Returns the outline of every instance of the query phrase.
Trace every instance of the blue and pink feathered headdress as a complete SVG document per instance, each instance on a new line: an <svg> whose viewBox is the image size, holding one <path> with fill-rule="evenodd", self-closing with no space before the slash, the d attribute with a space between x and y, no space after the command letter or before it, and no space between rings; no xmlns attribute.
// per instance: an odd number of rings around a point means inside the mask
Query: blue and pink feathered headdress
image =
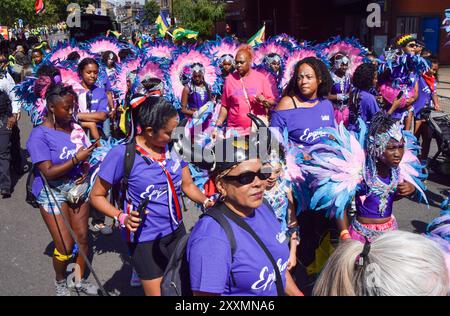
<svg viewBox="0 0 450 316"><path fill-rule="evenodd" d="M194 50L184 47L182 47L173 53L172 62L170 65L166 74L166 83L168 86L168 97L178 109L181 107L181 98L184 87L184 85L180 78L189 77L189 70L193 64L197 64L202 65L204 72L204 77L205 81L211 88L212 93L220 93L220 87L223 81L220 69L212 57L212 56L204 52L198 50Z"/></svg>

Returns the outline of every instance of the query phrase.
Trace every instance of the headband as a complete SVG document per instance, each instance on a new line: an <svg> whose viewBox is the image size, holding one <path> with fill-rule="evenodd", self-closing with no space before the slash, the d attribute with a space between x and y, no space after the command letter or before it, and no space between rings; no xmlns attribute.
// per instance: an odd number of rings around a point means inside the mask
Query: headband
<svg viewBox="0 0 450 316"><path fill-rule="evenodd" d="M382 156L391 138L399 142L403 139L402 126L400 121L391 126L391 128L386 132L378 134L374 136L370 136L368 140L368 151L370 156L379 158L378 157Z"/></svg>
<svg viewBox="0 0 450 316"><path fill-rule="evenodd" d="M398 46L402 47L408 44L408 43L416 40L416 37L412 34L406 34L408 35L404 35L397 39L398 40L394 43Z"/></svg>
<svg viewBox="0 0 450 316"><path fill-rule="evenodd" d="M203 74L205 73L205 69L202 65L198 64L194 64L196 65L191 66L192 73L197 72L199 72Z"/></svg>
<svg viewBox="0 0 450 316"><path fill-rule="evenodd" d="M266 56L266 60L268 64L277 63L281 64L281 60L280 56L276 54L272 57L270 57Z"/></svg>
<svg viewBox="0 0 450 316"><path fill-rule="evenodd" d="M219 60L219 64L221 65L226 61L231 63L233 67L235 64L235 60L233 56L229 54L225 54L227 55L223 55Z"/></svg>

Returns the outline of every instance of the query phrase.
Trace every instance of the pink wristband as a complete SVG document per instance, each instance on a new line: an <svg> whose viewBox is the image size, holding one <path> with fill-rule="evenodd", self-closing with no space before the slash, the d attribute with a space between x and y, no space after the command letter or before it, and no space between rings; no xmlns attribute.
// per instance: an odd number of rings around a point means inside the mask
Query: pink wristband
<svg viewBox="0 0 450 316"><path fill-rule="evenodd" d="M123 213L121 213L118 217L119 223L122 225L120 226L125 226L125 221L128 215Z"/></svg>

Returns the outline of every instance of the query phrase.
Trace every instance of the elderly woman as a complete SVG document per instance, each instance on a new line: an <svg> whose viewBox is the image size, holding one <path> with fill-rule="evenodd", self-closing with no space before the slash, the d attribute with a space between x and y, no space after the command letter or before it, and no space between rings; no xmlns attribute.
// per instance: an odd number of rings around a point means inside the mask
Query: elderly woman
<svg viewBox="0 0 450 316"><path fill-rule="evenodd" d="M288 270L289 250L287 240L280 241L277 237L280 232L280 225L273 210L267 202L263 200L268 178L271 174L271 170L263 170L261 155L251 146L258 146L258 140L248 136L218 141L210 153L215 157L215 162L206 166L215 181L220 197L219 202L198 221L193 230L187 245L187 258L189 265L191 289L196 296L204 295L209 296L253 296L302 295L295 284ZM219 212L228 225L220 224L211 216L207 216L211 212ZM223 153L228 159L221 159L218 153ZM229 238L231 230L235 243Z"/></svg>
<svg viewBox="0 0 450 316"><path fill-rule="evenodd" d="M348 241L339 246L330 258L322 272L319 279L314 288L314 296L447 296L449 283L448 275L443 255L437 244L421 235L399 231L391 231L375 239L370 245L367 241L365 245L356 241Z"/></svg>
<svg viewBox="0 0 450 316"><path fill-rule="evenodd" d="M251 120L246 116L249 112L267 121L268 115L268 111L275 103L275 99L273 95L269 80L262 74L251 68L253 56L253 51L250 46L246 45L240 47L236 55L235 62L237 71L231 74L226 78L221 101L222 105L219 117L216 122L216 127L221 128L227 119L227 127L235 130L241 135L249 135L252 124Z"/></svg>

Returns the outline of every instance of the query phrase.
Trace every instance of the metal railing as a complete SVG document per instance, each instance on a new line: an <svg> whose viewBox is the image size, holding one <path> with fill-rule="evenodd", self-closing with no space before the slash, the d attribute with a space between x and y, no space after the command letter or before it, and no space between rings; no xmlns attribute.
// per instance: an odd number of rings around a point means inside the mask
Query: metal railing
<svg viewBox="0 0 450 316"><path fill-rule="evenodd" d="M440 109L446 113L449 113L450 115L450 97L439 95L438 94Z"/></svg>

